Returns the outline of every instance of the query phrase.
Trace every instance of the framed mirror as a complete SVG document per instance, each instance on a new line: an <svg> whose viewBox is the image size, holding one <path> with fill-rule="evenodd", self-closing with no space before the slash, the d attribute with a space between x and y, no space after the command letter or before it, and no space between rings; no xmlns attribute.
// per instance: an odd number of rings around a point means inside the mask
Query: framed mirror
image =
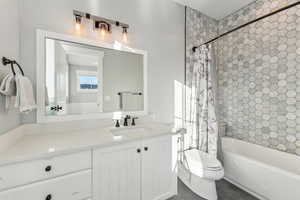
<svg viewBox="0 0 300 200"><path fill-rule="evenodd" d="M38 109L37 118L39 123L54 121L107 118L111 118L115 115L125 114L140 115L147 115L147 52L142 50L133 49L116 42L112 44L86 39L80 37L61 34L38 30L37 33L37 97Z"/></svg>

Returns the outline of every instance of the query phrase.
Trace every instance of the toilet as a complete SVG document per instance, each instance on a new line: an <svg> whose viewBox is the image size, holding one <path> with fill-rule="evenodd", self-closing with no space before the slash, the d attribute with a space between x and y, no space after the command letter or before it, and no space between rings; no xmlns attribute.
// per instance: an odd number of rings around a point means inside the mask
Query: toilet
<svg viewBox="0 0 300 200"><path fill-rule="evenodd" d="M200 151L196 149L192 149L184 152L184 162L179 164L178 171L178 175L181 181L189 188L195 193L201 197L210 200L218 200L215 181L224 178L224 169L222 165L219 160L205 152Z"/></svg>

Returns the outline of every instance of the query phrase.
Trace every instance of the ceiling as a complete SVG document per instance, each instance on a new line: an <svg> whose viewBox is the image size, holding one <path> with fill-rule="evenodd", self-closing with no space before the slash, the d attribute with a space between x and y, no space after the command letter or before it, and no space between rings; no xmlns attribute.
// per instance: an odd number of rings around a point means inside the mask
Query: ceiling
<svg viewBox="0 0 300 200"><path fill-rule="evenodd" d="M254 2L256 0L173 0L175 1L186 6L193 8L197 10L198 10L204 14L217 20L219 20L225 17L230 14L231 14L249 4L250 3Z"/></svg>

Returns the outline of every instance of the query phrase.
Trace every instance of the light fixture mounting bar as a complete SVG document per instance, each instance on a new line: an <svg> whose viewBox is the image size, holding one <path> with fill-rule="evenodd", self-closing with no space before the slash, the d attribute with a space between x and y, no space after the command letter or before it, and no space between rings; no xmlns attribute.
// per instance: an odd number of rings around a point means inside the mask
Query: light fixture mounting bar
<svg viewBox="0 0 300 200"><path fill-rule="evenodd" d="M96 21L105 22L111 25L119 26L125 28L129 28L129 25L121 22L105 18L93 15L89 13L85 13L77 10L74 10L73 13L75 16L79 16L90 19Z"/></svg>

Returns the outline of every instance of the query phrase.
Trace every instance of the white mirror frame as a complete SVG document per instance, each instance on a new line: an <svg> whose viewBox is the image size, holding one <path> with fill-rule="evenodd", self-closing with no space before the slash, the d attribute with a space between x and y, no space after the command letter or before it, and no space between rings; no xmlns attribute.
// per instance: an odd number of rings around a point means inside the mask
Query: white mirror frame
<svg viewBox="0 0 300 200"><path fill-rule="evenodd" d="M132 53L139 54L143 56L143 69L144 89L143 93L144 101L144 110L138 111L126 112L122 112L125 116L126 114L139 116L148 114L148 75L148 56L146 51L131 48L120 43L119 42L111 43L102 42L88 39L77 36L57 33L41 30L37 30L37 42L36 40L37 48L36 66L37 76L37 81L36 85L37 91L37 102L38 106L37 115L37 123L46 123L58 121L69 121L76 120L95 119L99 119L112 118L114 113L115 112L107 113L101 113L81 114L75 115L47 116L45 110L46 110L45 101L45 79L46 61L45 63L46 55L46 39L52 39L92 46L97 47L110 49L122 51Z"/></svg>

